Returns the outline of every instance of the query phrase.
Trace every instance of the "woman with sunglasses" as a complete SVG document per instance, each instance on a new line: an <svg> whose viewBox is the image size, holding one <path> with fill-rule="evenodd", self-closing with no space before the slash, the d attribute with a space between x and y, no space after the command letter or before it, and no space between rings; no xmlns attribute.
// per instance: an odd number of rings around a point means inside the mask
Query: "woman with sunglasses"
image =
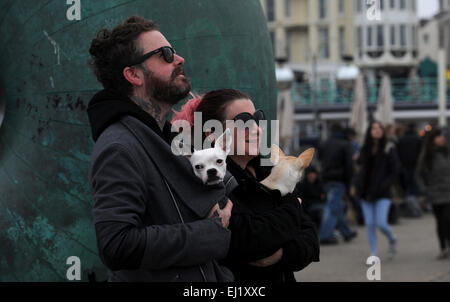
<svg viewBox="0 0 450 302"><path fill-rule="evenodd" d="M236 126L232 128L233 150L227 158L227 168L236 179L239 185L231 193L229 197L233 203L233 208L229 226L232 233L230 248L227 257L223 262L233 273L236 281L295 282L294 271L299 271L314 261L319 261L319 245L317 233L313 223L303 212L296 193L281 197L279 190L270 190L258 183L270 174L271 167L262 166L259 151L259 146L261 134L260 121L265 119L264 114L261 110L256 110L249 96L240 91L232 89L222 89L209 92L200 99L192 99L183 107L182 112L176 114L172 121L182 119L188 120L192 126L194 112L202 112L202 123L212 120L218 120L226 127L228 121L233 121ZM252 126L248 127L239 127L245 123ZM211 134L207 131L205 137Z"/></svg>

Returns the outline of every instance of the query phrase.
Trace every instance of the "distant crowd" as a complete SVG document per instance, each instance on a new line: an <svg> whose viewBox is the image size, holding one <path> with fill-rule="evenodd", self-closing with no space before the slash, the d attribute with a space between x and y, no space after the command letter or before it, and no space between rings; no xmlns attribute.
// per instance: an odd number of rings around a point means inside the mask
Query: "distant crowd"
<svg viewBox="0 0 450 302"><path fill-rule="evenodd" d="M396 223L400 217L419 218L426 212L432 212L435 216L440 249L437 259L450 258L450 168L449 145L443 130L438 127L429 126L424 130L419 131L413 123L406 125L384 125L374 120L368 127L362 146L357 142L355 130L350 128L344 129L338 124L331 125L329 138L319 143L317 162L306 169L304 179L297 186L305 209L317 226L321 244L338 244L341 236L347 243L357 236L357 232L350 227L347 221L349 204L352 209L353 216L357 224L366 226L371 255L378 255L376 231L376 227L387 237L389 244L388 257L395 257L397 250L397 238L393 233L390 225Z"/></svg>

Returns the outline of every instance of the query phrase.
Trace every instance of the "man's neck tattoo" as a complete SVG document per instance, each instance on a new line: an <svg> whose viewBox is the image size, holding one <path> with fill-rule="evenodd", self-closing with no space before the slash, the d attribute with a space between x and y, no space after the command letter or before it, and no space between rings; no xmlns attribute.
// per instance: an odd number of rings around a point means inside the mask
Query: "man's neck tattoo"
<svg viewBox="0 0 450 302"><path fill-rule="evenodd" d="M160 106L157 103L157 102L151 99L146 100L146 99L140 97L134 96L133 95L132 99L140 108L152 116L157 122L160 129L163 129L165 123L165 119L166 117L162 115Z"/></svg>

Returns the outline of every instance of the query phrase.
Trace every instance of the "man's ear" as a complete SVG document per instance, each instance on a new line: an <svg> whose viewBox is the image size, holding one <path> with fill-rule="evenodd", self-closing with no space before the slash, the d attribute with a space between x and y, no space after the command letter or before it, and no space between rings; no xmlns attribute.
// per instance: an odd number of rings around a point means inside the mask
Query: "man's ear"
<svg viewBox="0 0 450 302"><path fill-rule="evenodd" d="M271 161L274 165L278 164L278 163L280 159L281 158L285 157L285 155L282 151L277 145L273 144L271 148L271 155L270 159Z"/></svg>
<svg viewBox="0 0 450 302"><path fill-rule="evenodd" d="M128 66L123 69L123 75L128 82L135 86L137 86L139 87L143 85L143 75L142 71L141 71L136 68Z"/></svg>
<svg viewBox="0 0 450 302"><path fill-rule="evenodd" d="M231 142L232 138L231 137L230 130L227 128L224 133L220 136L219 137L216 141L215 147L218 148L222 149L228 155L230 151L231 146ZM225 139L225 143L224 145L224 141Z"/></svg>

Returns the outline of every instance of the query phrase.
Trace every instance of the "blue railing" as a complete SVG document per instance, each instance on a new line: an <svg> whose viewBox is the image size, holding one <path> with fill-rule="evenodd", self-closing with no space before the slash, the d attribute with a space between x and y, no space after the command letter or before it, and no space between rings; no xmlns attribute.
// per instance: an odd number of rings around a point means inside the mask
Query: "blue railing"
<svg viewBox="0 0 450 302"><path fill-rule="evenodd" d="M334 82L326 82L322 81L315 90L311 84L300 84L296 83L292 86L291 91L292 101L305 106L322 105L349 104L353 99L353 89L344 89L340 87ZM399 103L413 103L424 104L428 103L432 104L438 102L438 82L437 78L419 78L415 80L402 78L398 79L391 79L391 88L393 101ZM378 98L381 81L376 79L375 81L365 81L367 103L376 103ZM450 82L448 82L446 92L447 102L450 102Z"/></svg>

